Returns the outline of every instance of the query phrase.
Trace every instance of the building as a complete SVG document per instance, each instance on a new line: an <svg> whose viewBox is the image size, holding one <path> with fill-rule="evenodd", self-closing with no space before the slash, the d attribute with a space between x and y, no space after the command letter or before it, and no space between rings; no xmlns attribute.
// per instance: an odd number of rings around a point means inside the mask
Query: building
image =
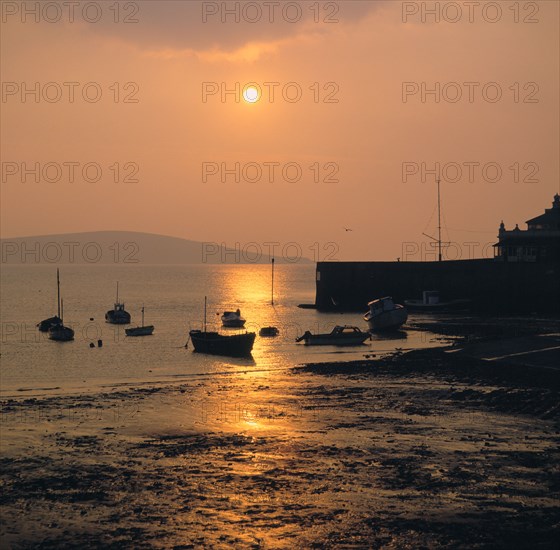
<svg viewBox="0 0 560 550"><path fill-rule="evenodd" d="M500 225L498 238L499 242L494 245L496 260L511 262L544 262L560 260L560 195L556 194L551 208L545 209L545 213L527 221L527 230L521 230L518 225L512 230L506 230L503 221Z"/></svg>
<svg viewBox="0 0 560 550"><path fill-rule="evenodd" d="M367 305L372 299L391 295L398 304L405 300L421 298L424 290L439 290L442 300L467 299L471 301L471 311L490 314L544 314L560 315L560 196L556 194L552 207L543 214L528 221L528 230L514 229L508 232L502 223L500 227L499 241L495 246L496 258L423 262L317 262L315 307L321 311L367 311Z"/></svg>

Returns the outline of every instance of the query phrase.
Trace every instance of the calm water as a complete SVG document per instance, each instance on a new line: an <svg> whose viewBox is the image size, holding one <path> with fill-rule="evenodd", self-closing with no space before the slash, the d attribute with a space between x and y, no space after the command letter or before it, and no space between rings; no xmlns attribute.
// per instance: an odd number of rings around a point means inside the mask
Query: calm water
<svg viewBox="0 0 560 550"><path fill-rule="evenodd" d="M61 280L65 323L76 330L75 341L67 343L52 342L34 327L39 321L56 313L56 268L51 266L3 266L1 280L1 313L2 339L0 391L3 396L22 396L42 394L79 392L130 384L162 382L185 377L205 376L234 369L258 371L289 367L303 362L358 359L372 353L379 354L399 348L425 347L434 343L424 334L411 330L403 337L390 339L378 337L358 348L308 347L294 343L295 338L306 330L328 332L337 324L350 324L368 329L360 314L322 314L315 311L297 308L297 304L314 302L315 265L277 266L275 277L275 307L270 306L270 266L253 265L149 266L71 266L61 266ZM208 296L208 326L217 329L221 323L217 312L240 308L248 329L258 331L261 326L276 325L281 331L279 338L256 338L252 359L232 359L196 354L184 348L189 329L202 327L204 295ZM119 283L119 294L132 316L132 326L141 323L140 308L145 304L145 324L155 324L154 336L127 339L124 328L104 323L104 314L113 305L117 279ZM103 348L90 348L89 343L103 339Z"/></svg>

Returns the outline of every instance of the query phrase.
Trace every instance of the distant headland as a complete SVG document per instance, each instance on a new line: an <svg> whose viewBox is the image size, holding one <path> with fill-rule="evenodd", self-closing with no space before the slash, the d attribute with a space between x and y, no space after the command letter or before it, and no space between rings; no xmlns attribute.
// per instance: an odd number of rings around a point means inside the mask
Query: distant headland
<svg viewBox="0 0 560 550"><path fill-rule="evenodd" d="M309 264L313 261L302 254L303 247L296 243L258 241L238 243L212 242L203 242L149 233L126 231L97 231L89 232L58 234L7 238L0 239L1 249L1 263L9 265L40 264L48 265L81 264L179 265L188 264L269 264L273 256L277 264Z"/></svg>

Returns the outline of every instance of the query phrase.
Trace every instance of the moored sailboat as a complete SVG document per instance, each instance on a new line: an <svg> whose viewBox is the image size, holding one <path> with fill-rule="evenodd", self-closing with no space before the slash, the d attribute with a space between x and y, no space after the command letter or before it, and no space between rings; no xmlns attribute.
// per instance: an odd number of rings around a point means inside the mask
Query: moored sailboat
<svg viewBox="0 0 560 550"><path fill-rule="evenodd" d="M251 353L256 336L255 332L247 332L239 334L224 335L214 331L207 331L206 317L207 309L207 299L205 296L204 315L204 325L203 330L190 330L189 337L193 344L194 351L201 353L234 357L249 357Z"/></svg>
<svg viewBox="0 0 560 550"><path fill-rule="evenodd" d="M72 328L64 326L63 319L63 301L60 295L60 284L59 271L57 268L57 284L58 306L58 313L56 318L58 318L60 322L52 324L48 329L48 338L54 341L73 341L75 332Z"/></svg>
<svg viewBox="0 0 560 550"><path fill-rule="evenodd" d="M57 294L58 314L50 318L45 319L36 325L41 332L47 332L52 326L57 325L61 323L60 312L60 291L59 274L59 270L57 267Z"/></svg>
<svg viewBox="0 0 560 550"><path fill-rule="evenodd" d="M60 324L57 324L50 327L48 331L48 336L50 340L57 341L72 341L74 338L74 331L72 328L64 326L63 322L63 318L62 307L63 309L62 298L61 301L61 320Z"/></svg>
<svg viewBox="0 0 560 550"><path fill-rule="evenodd" d="M142 326L124 329L127 336L141 336L152 335L154 330L154 325L144 326L144 305L141 310L142 316Z"/></svg>

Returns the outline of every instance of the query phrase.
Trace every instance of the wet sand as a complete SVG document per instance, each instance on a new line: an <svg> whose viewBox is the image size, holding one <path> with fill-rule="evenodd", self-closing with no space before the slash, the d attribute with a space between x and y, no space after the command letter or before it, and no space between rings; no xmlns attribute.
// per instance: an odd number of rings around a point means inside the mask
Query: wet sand
<svg viewBox="0 0 560 550"><path fill-rule="evenodd" d="M306 365L279 371L248 371L168 384L113 388L102 394L10 400L2 402L1 548L555 548L560 537L560 373L554 370L485 362L436 349L353 362Z"/></svg>

